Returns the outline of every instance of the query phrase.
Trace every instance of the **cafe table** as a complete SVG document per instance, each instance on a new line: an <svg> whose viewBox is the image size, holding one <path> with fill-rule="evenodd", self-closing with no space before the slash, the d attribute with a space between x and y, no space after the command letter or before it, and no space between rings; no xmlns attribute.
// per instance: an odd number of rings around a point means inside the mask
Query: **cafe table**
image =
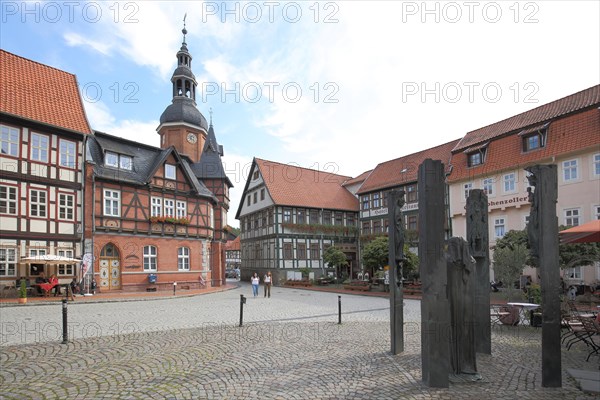
<svg viewBox="0 0 600 400"><path fill-rule="evenodd" d="M528 312L539 308L540 304L530 303L510 302L506 304L509 306L515 307L519 309L520 321L523 325L526 322L530 323L530 320L528 318Z"/></svg>

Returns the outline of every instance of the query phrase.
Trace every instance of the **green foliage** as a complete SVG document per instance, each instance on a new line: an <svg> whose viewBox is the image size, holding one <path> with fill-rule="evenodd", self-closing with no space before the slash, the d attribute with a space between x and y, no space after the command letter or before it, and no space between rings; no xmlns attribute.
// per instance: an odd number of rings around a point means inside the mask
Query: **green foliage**
<svg viewBox="0 0 600 400"><path fill-rule="evenodd" d="M531 284L527 289L526 293L524 293L524 300L528 302L531 300L534 304L542 304L542 300L541 289L540 285L536 284Z"/></svg>
<svg viewBox="0 0 600 400"><path fill-rule="evenodd" d="M27 296L27 292L26 281L25 279L21 279L20 284L19 293L19 297L22 298L26 298Z"/></svg>
<svg viewBox="0 0 600 400"><path fill-rule="evenodd" d="M344 266L348 264L346 256L344 252L335 246L331 246L326 249L323 255L324 262L334 267Z"/></svg>
<svg viewBox="0 0 600 400"><path fill-rule="evenodd" d="M501 247L497 246L496 247L493 254L494 272L495 277L503 282L510 291L512 290L514 281L518 280L527 261L529 254L529 252L524 243L512 243L514 244Z"/></svg>
<svg viewBox="0 0 600 400"><path fill-rule="evenodd" d="M404 252L405 260L403 264L403 278L408 279L412 277L417 278L419 267L419 259L418 255L410 251L408 244L405 244L404 248Z"/></svg>
<svg viewBox="0 0 600 400"><path fill-rule="evenodd" d="M600 261L600 243L574 243L570 244L559 244L559 261L560 267L564 269L593 264L595 262ZM569 227L564 226L559 226L559 232Z"/></svg>
<svg viewBox="0 0 600 400"><path fill-rule="evenodd" d="M305 268L300 268L299 270L301 273L303 278L308 278L311 271L311 269L307 267L303 267Z"/></svg>
<svg viewBox="0 0 600 400"><path fill-rule="evenodd" d="M365 245L363 251L362 257L363 259L363 263L366 267L373 268L378 268L388 264L389 247L388 246L388 236L379 236Z"/></svg>

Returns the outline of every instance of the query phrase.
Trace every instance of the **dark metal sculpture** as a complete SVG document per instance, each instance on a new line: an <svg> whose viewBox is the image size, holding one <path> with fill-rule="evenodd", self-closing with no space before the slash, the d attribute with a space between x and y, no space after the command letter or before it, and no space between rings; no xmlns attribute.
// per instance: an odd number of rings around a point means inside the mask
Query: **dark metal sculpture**
<svg viewBox="0 0 600 400"><path fill-rule="evenodd" d="M403 214L402 209L405 203L404 196L406 192L402 191L391 191L388 195L388 200L389 210L388 215L389 227L389 253L390 299L391 347L391 353L395 355L404 351L403 330L403 301L402 278L402 269L404 258L404 249L405 231Z"/></svg>

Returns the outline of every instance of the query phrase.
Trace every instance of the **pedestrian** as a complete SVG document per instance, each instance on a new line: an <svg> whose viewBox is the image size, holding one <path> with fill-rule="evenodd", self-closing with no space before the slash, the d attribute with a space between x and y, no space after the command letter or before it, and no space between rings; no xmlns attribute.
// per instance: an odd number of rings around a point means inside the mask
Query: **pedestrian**
<svg viewBox="0 0 600 400"><path fill-rule="evenodd" d="M260 280L257 273L255 272L251 278L252 287L253 291L253 297L257 297L258 296L258 292L259 282Z"/></svg>
<svg viewBox="0 0 600 400"><path fill-rule="evenodd" d="M241 273L239 268L236 268L235 270L237 281L240 281L241 277Z"/></svg>
<svg viewBox="0 0 600 400"><path fill-rule="evenodd" d="M271 272L269 271L264 277L263 279L264 283L264 297L270 297L271 288L272 280Z"/></svg>

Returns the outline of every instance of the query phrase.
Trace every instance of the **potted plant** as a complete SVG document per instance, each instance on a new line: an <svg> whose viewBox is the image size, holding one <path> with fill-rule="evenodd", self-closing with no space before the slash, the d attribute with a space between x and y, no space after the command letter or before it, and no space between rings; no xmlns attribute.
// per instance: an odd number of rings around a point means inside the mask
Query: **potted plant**
<svg viewBox="0 0 600 400"><path fill-rule="evenodd" d="M23 304L27 303L27 291L26 280L22 278L20 281L19 296L19 303Z"/></svg>

